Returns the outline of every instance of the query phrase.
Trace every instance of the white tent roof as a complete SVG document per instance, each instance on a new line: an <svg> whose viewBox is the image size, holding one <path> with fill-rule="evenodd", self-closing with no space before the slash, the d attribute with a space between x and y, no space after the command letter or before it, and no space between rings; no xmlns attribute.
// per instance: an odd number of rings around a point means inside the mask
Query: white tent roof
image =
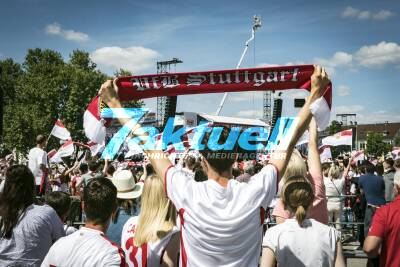
<svg viewBox="0 0 400 267"><path fill-rule="evenodd" d="M204 114L199 114L200 116L209 121L212 122L220 123L231 124L243 125L256 126L268 127L269 125L263 121L259 119L251 119L232 117L220 116Z"/></svg>

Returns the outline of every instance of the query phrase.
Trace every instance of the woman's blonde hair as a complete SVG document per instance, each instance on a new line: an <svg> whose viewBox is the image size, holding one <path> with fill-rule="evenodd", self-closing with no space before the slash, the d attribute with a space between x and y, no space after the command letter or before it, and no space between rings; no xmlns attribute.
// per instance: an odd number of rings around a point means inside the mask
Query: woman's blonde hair
<svg viewBox="0 0 400 267"><path fill-rule="evenodd" d="M279 189L281 189L286 181L288 177L295 176L307 176L307 167L305 162L299 154L299 153L296 152L292 153L292 154L285 171L282 175L282 178L279 183Z"/></svg>
<svg viewBox="0 0 400 267"><path fill-rule="evenodd" d="M140 246L145 243L154 242L161 239L169 233L176 224L176 220L177 212L172 202L166 197L162 180L158 175L151 175L150 177L146 178L141 199L141 209L138 222L138 225L135 231L135 246Z"/></svg>
<svg viewBox="0 0 400 267"><path fill-rule="evenodd" d="M287 178L282 190L282 199L285 209L294 214L296 219L301 226L306 217L307 210L311 205L314 199L314 195L312 187L308 179L300 175Z"/></svg>
<svg viewBox="0 0 400 267"><path fill-rule="evenodd" d="M328 175L329 178L334 179L338 179L340 174L340 168L338 166L334 165L332 165L329 170Z"/></svg>

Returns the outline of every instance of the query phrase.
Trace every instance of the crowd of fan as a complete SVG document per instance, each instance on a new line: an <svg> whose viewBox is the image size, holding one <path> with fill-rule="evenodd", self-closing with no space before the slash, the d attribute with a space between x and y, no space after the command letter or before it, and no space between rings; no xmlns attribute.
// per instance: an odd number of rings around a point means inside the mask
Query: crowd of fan
<svg viewBox="0 0 400 267"><path fill-rule="evenodd" d="M288 146L284 151L284 157L273 154L268 161L238 161L233 157L215 157L215 152L231 156L236 151L212 151L207 148L193 153L188 149L174 165L165 157L153 157L161 151L145 151L147 155L139 161L125 161L122 155L113 161L83 158L69 166L62 164L49 166L46 151L46 138L38 135L36 147L30 150L27 165L14 164L12 157L1 160L3 174L0 189L0 266L249 266L345 266L341 242L341 219L343 211L350 207L355 216L354 220L364 221L364 227L359 228L359 240L368 256L382 266L400 266L400 255L397 250L400 239L400 160L387 159L374 165L368 161L356 164L350 155L320 164L317 126L310 112L309 105L319 97L329 80L323 69L317 67L312 79L311 94L299 114L299 123ZM307 127L310 133L307 158L293 148ZM119 100L111 99L113 85L109 81L102 85L101 96L110 107L118 107ZM272 206L272 216L277 224L264 231L265 215ZM226 140L227 134L224 130L219 138L222 143Z"/></svg>

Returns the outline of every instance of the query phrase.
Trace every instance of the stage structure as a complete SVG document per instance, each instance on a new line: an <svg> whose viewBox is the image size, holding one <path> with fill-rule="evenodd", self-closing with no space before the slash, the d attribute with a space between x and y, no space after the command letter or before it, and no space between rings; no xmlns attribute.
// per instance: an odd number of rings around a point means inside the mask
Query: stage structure
<svg viewBox="0 0 400 267"><path fill-rule="evenodd" d="M158 127L163 127L168 119L170 117L174 116L176 111L177 100L177 96L163 96L161 97L157 97L157 107L156 118ZM161 61L157 62L157 74L171 73L171 67L173 67L173 72L176 72L176 64L183 63L183 61L177 58L173 58L172 60L165 61Z"/></svg>

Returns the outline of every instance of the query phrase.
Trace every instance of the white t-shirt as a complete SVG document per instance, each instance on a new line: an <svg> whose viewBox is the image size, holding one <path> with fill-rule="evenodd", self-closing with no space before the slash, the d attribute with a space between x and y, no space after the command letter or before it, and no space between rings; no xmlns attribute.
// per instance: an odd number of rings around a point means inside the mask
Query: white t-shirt
<svg viewBox="0 0 400 267"><path fill-rule="evenodd" d="M51 247L42 264L41 267L58 266L79 267L83 266L87 267L94 266L92 267L103 266L125 266L125 257L121 248L107 239L103 232L93 229L84 227L65 237L61 238Z"/></svg>
<svg viewBox="0 0 400 267"><path fill-rule="evenodd" d="M275 226L267 230L263 242L263 247L269 247L274 253L279 267L280 266L302 266L307 267L322 266L327 267L334 266L335 256L337 248L337 243L340 239L340 232L333 228L323 224L313 219L306 219L303 223L301 228L296 219L288 219L283 223Z"/></svg>
<svg viewBox="0 0 400 267"><path fill-rule="evenodd" d="M339 197L342 193L345 182L345 178L343 177L339 179L332 179L325 177L324 178L324 182L326 194L328 202L333 203L339 203L341 202L341 198Z"/></svg>
<svg viewBox="0 0 400 267"><path fill-rule="evenodd" d="M277 170L273 165L267 165L247 183L241 183L233 179L229 180L227 187L222 186L212 179L202 182L196 182L185 172L171 166L166 174L166 186L165 190L179 212L181 224L181 266L244 266L249 267L258 266L261 251L262 233L262 225L266 209L277 192Z"/></svg>
<svg viewBox="0 0 400 267"><path fill-rule="evenodd" d="M43 149L36 147L35 147L30 150L28 157L29 162L28 164L29 168L32 172L35 178L36 185L40 185L41 183L43 173L40 167L41 164L45 165L47 168L48 164L47 158L47 154Z"/></svg>
<svg viewBox="0 0 400 267"><path fill-rule="evenodd" d="M168 244L174 234L180 230L176 227L175 227L164 237L156 242L152 243L146 243L139 247L134 246L134 242L135 230L137 226L139 216L134 216L129 219L125 224L122 231L121 241L121 245L123 250L125 254L126 262L130 267L145 267L149 266L154 267L161 266L161 260Z"/></svg>

